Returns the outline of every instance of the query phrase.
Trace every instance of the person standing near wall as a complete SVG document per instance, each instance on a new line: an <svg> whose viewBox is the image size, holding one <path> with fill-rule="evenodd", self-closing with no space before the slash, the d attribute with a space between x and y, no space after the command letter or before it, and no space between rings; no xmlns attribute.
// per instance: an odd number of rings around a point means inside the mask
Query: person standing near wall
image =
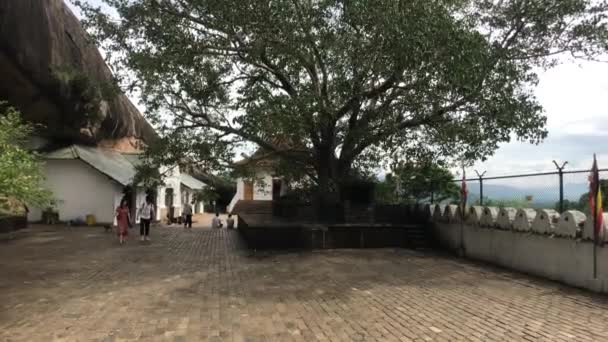
<svg viewBox="0 0 608 342"><path fill-rule="evenodd" d="M184 228L192 228L192 226L193 206L186 202L184 205L183 211L182 211L184 218ZM194 202L191 203L194 204Z"/></svg>
<svg viewBox="0 0 608 342"><path fill-rule="evenodd" d="M145 202L142 206L139 211L140 225L140 233L141 241L149 241L150 224L155 212L154 210L154 206L150 197L151 196L146 196Z"/></svg>

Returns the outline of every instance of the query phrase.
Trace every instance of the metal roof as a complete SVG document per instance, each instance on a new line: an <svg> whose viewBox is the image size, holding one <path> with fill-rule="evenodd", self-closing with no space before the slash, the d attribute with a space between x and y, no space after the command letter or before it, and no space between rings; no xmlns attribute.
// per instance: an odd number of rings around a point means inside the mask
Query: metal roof
<svg viewBox="0 0 608 342"><path fill-rule="evenodd" d="M141 165L142 163L142 161L141 156L144 154L140 153L122 153L123 157L125 157L132 165L137 166Z"/></svg>
<svg viewBox="0 0 608 342"><path fill-rule="evenodd" d="M102 148L77 145L73 145L48 153L43 156L45 159L56 160L60 160L79 159L116 181L124 186L128 185L132 182L136 172L134 164L130 159L118 152Z"/></svg>
<svg viewBox="0 0 608 342"><path fill-rule="evenodd" d="M189 188L195 190L200 190L204 188L205 184L197 179L185 173L180 173L181 183L185 185Z"/></svg>

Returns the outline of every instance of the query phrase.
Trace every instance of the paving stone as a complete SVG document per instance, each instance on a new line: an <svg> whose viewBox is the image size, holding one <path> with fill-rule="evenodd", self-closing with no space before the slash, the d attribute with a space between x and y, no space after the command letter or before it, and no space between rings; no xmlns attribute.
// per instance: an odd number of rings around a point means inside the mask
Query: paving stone
<svg viewBox="0 0 608 342"><path fill-rule="evenodd" d="M608 341L608 301L606 297L562 286L558 284L433 253L391 249L342 250L305 252L276 252L252 253L244 249L237 231L196 228L189 231L173 227L153 227L151 243L141 243L132 238L125 246L118 245L115 237L96 228L74 228L35 226L15 239L0 241L0 341L116 341L131 340L154 341L575 341Z"/></svg>

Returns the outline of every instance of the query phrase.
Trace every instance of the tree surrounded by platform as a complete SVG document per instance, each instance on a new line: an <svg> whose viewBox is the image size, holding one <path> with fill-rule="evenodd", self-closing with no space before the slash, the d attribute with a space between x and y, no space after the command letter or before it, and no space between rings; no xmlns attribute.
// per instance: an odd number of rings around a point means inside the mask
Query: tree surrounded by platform
<svg viewBox="0 0 608 342"><path fill-rule="evenodd" d="M76 1L85 15L84 23L106 52L124 87L139 91L148 116L159 128L163 137L149 149L149 162L166 163L187 160L210 173L233 166L235 152L251 144L282 160L282 172L311 179L316 192L325 200L340 191L340 185L360 172L390 162L405 160L416 163L427 160L467 161L483 159L495 152L499 143L515 139L539 144L547 135L543 110L533 94L538 71L556 66L564 55L574 58L594 59L606 52L608 32L606 25L607 5L589 0L497 1L476 0L410 1L377 0L265 1L135 0L103 0L103 9L85 1Z"/></svg>

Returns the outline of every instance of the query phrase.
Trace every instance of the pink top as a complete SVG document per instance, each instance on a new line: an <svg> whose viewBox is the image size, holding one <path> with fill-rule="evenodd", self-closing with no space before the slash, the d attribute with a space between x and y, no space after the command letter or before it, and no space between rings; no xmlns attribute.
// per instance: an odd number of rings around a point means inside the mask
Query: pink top
<svg viewBox="0 0 608 342"><path fill-rule="evenodd" d="M116 210L117 224L119 229L119 233L122 234L126 234L129 224L129 208L127 207L118 207Z"/></svg>

